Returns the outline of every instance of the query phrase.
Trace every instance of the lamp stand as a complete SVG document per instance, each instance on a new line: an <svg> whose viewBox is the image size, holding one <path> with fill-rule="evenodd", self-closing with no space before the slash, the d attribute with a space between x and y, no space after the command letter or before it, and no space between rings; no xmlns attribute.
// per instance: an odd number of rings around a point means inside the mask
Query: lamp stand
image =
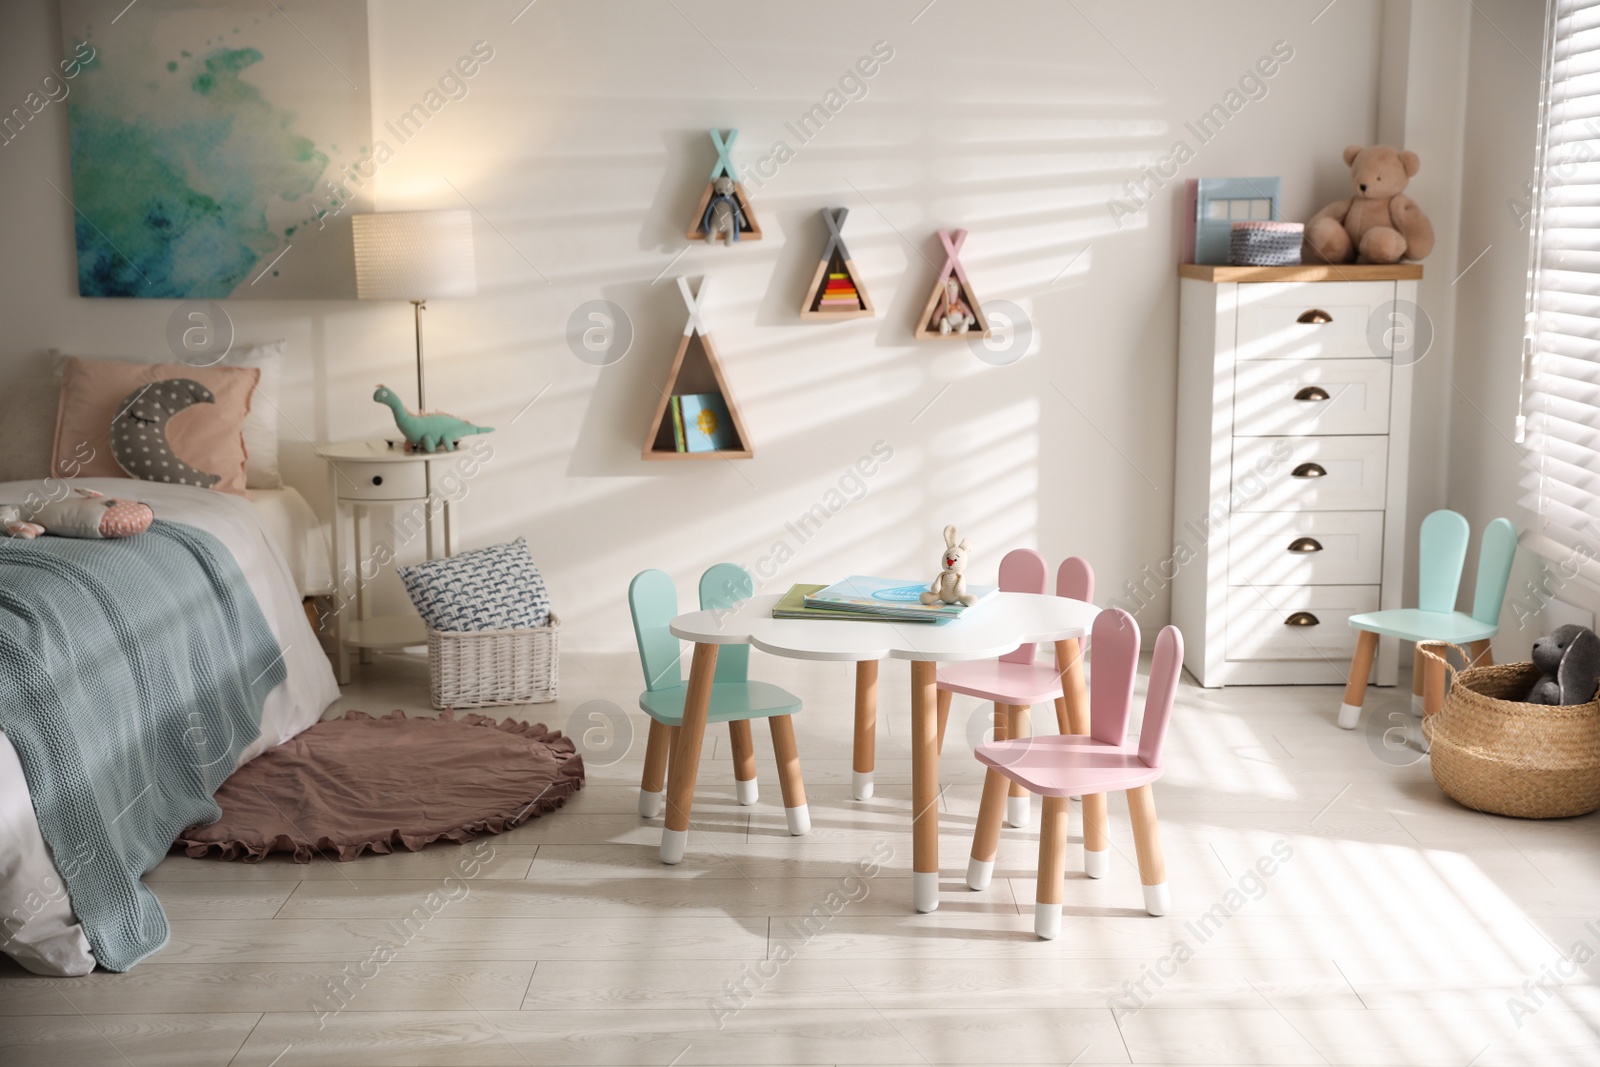
<svg viewBox="0 0 1600 1067"><path fill-rule="evenodd" d="M425 385L423 355L423 332L421 316L426 307L425 300L414 300L409 301L414 305L416 358L417 364L417 394L418 414L424 414L427 410L425 395Z"/></svg>

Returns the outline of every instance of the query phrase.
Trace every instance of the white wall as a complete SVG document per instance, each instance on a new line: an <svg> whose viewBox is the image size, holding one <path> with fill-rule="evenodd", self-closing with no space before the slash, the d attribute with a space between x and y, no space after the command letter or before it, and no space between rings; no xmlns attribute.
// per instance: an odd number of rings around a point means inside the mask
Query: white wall
<svg viewBox="0 0 1600 1067"><path fill-rule="evenodd" d="M664 566L689 596L701 568L725 558L756 566L782 540L795 552L771 585L860 571L932 576L942 525L957 522L977 546L974 577L991 579L1000 554L1017 544L1092 561L1104 600L1170 554L1178 201L1183 177L1282 174L1287 217L1304 218L1347 188L1340 149L1376 136L1380 9L1376 0L1123 4L1014 0L922 4L882 0L836 6L541 0L512 24L523 0L448 4L395 0L371 6L373 100L378 125L408 107L478 39L496 50L466 99L449 105L379 173L381 210L471 205L476 210L480 297L436 303L428 315L431 402L492 426L496 458L472 484L460 514L467 547L526 534L550 580L569 648L629 648L623 590L637 569ZM45 349L163 354L171 302L78 299L69 208L45 182L68 188L65 110L53 106L1 153L0 382L38 370ZM412 329L405 304L229 302L242 341L288 337L292 354L284 433L290 475L321 507L326 485L307 440L377 435L387 414L368 400L374 382L407 383ZM672 274L714 277L708 317L758 452L753 462L645 465L637 453L684 318ZM683 228L713 160L706 127L740 127L735 159L753 165L878 40L894 58L752 198L767 239L733 249L684 249ZM988 366L961 344L911 343L908 334L941 259L933 230L959 225L972 231L963 258L980 297L1023 307L1036 337L1030 355L1012 367ZM1188 134L1182 124L1215 104L1281 39L1294 57L1135 217L1113 226L1106 201ZM849 205L847 239L881 312L875 321L801 326L793 314L822 244L821 206ZM61 52L55 3L15 0L0 10L0 101L20 100ZM576 360L563 339L571 311L601 296L629 310L637 337L625 361L601 370ZM894 457L805 545L785 530L881 438ZM1141 616L1152 633L1168 611L1163 591Z"/></svg>

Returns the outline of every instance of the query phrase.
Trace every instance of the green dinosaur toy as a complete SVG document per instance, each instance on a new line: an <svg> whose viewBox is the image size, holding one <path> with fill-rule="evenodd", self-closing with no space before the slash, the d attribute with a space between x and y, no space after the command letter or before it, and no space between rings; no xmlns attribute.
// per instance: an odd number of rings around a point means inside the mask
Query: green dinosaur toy
<svg viewBox="0 0 1600 1067"><path fill-rule="evenodd" d="M387 406L392 410L397 426L413 451L435 452L440 451L454 451L461 437L492 432L493 428L476 426L454 416L443 413L416 414L409 412L392 390L380 384L373 395L374 400Z"/></svg>

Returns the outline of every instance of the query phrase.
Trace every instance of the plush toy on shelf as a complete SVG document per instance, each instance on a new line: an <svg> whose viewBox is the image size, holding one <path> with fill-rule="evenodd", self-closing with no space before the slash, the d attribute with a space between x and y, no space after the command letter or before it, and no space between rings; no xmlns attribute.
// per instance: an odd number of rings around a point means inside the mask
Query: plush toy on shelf
<svg viewBox="0 0 1600 1067"><path fill-rule="evenodd" d="M78 488L73 496L37 505L0 504L0 531L10 538L31 539L47 534L82 539L109 539L133 536L149 529L154 519L153 509L143 502L105 497L101 492Z"/></svg>
<svg viewBox="0 0 1600 1067"><path fill-rule="evenodd" d="M1583 705L1594 699L1600 686L1600 637L1586 627L1568 624L1535 641L1530 658L1542 674L1525 699L1529 703L1551 705Z"/></svg>
<svg viewBox="0 0 1600 1067"><path fill-rule="evenodd" d="M414 414L408 411L393 391L380 384L373 395L374 400L387 406L392 410L397 427L405 437L409 450L431 453L439 451L454 451L461 437L492 432L491 427L479 427L451 415L443 413Z"/></svg>
<svg viewBox="0 0 1600 1067"><path fill-rule="evenodd" d="M1344 150L1344 160L1351 170L1353 196L1334 202L1315 214L1306 225L1305 242L1314 255L1306 257L1309 262L1386 264L1425 258L1433 249L1434 235L1430 222L1418 206L1403 193L1410 178L1418 172L1421 163L1417 154L1383 145L1367 146L1351 145Z"/></svg>
<svg viewBox="0 0 1600 1067"><path fill-rule="evenodd" d="M735 194L735 182L725 174L713 181L714 194L709 201L702 220L706 243L712 244L722 235L725 244L739 242L742 212Z"/></svg>
<svg viewBox="0 0 1600 1067"><path fill-rule="evenodd" d="M945 549L942 558L942 571L931 584L928 592L921 593L920 600L925 606L939 603L968 606L976 603L977 598L966 591L964 572L967 565L970 546L968 541L964 538L957 542L955 525L947 525L944 530Z"/></svg>
<svg viewBox="0 0 1600 1067"><path fill-rule="evenodd" d="M945 282L945 295L935 307L935 322L941 334L947 335L953 332L959 334L966 333L978 320L962 297L961 284L957 278L951 277Z"/></svg>

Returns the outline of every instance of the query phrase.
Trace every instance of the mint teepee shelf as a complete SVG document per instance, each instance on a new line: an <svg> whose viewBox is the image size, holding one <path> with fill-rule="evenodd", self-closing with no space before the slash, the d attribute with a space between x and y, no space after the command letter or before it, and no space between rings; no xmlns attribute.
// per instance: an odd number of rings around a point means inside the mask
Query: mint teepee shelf
<svg viewBox="0 0 1600 1067"><path fill-rule="evenodd" d="M726 177L733 182L732 198L738 209L738 240L760 240L763 236L760 226L737 175L729 154L738 134L738 129L730 129L725 140L717 129L710 129L709 134L717 153L717 159L685 234L690 240L706 240L705 217L713 197L717 195L715 185L719 177Z"/></svg>
<svg viewBox="0 0 1600 1067"><path fill-rule="evenodd" d="M923 310L914 334L919 339L960 339L990 336L990 328L987 318L959 259L959 252L967 236L967 230L959 229L954 231L939 230L938 235L946 253L946 259ZM941 317L946 296L946 283L953 278L958 283L960 296L977 321L964 333L941 333L938 321Z"/></svg>
<svg viewBox="0 0 1600 1067"><path fill-rule="evenodd" d="M672 364L650 423L642 454L644 460L691 460L753 458L753 450L737 404L727 387L712 339L706 329L702 315L710 278L702 278L698 294L692 294L686 277L678 277L677 283L688 310L688 317ZM681 452L676 449L671 400L675 397L696 394L719 394L732 424L735 447L699 452Z"/></svg>
<svg viewBox="0 0 1600 1067"><path fill-rule="evenodd" d="M869 294L842 238L841 229L850 209L841 207L832 209L824 208L821 214L829 230L829 238L807 292L806 300L800 310L800 318L810 322L818 322L874 316L875 312Z"/></svg>

